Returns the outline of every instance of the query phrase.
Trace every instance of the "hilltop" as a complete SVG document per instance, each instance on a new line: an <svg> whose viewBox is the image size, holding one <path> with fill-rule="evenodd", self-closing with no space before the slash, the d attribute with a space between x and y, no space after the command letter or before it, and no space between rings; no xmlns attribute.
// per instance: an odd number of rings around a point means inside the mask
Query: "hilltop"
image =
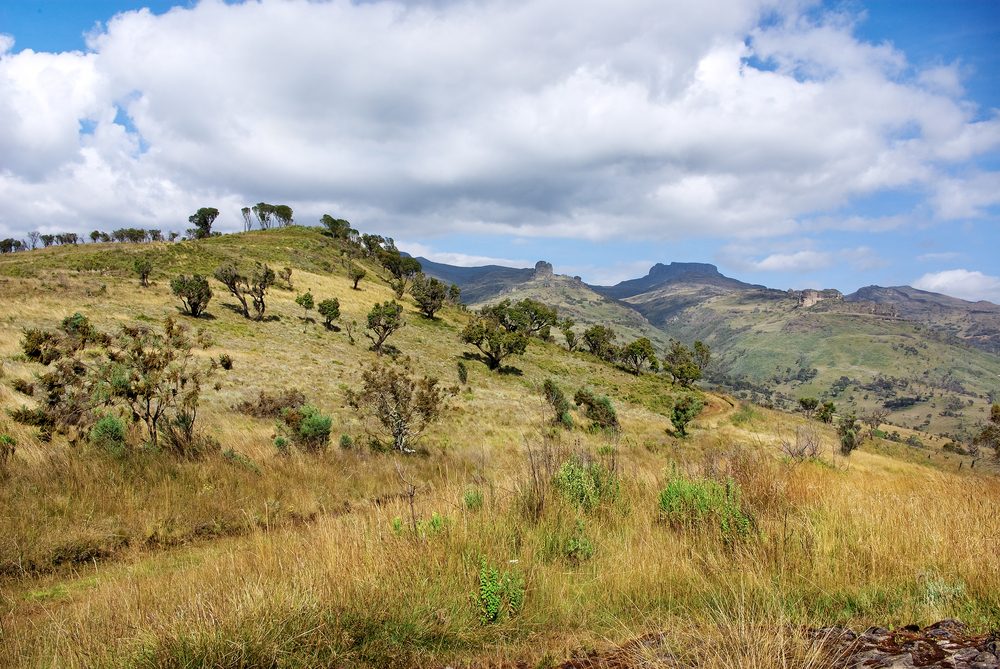
<svg viewBox="0 0 1000 669"><path fill-rule="evenodd" d="M806 416L742 402L722 391L683 386L658 373L633 374L596 356L533 336L525 351L492 372L462 336L475 310L449 303L427 319L409 292L397 299L386 265L349 242L296 226L191 241L71 245L0 256L0 434L16 445L0 475L0 666L135 667L266 667L558 666L566 660L611 657L622 666L641 666L636 639L656 639L656 656L679 667L834 667L836 659L803 630L831 625L925 625L958 616L980 637L1000 620L1000 582L991 552L999 529L1000 486L989 458L946 451L947 441L920 431L882 426L846 457L835 427ZM122 326L161 334L168 318L199 336L189 364L207 371L195 403L199 451L176 453L166 440L157 448L121 403L100 403L130 384L123 356L110 360L108 383L84 398L127 426L117 447L113 430L53 429L14 420L48 405L55 371L89 375L123 339ZM376 380L404 373L445 394L444 406L408 454L375 440L356 398L374 372ZM203 318L185 316L169 285L180 273L210 275L228 262L249 273L257 261L291 273L268 290L265 318L246 319L221 283L209 277L213 296ZM602 319L636 336L655 325L631 305L539 265L501 296L559 295L561 314ZM396 359L370 351L363 327L374 306L398 299L405 325L388 338ZM22 344L35 329L79 347L69 366L35 360ZM318 301L337 298L341 313L329 329L300 299L307 291ZM267 413L260 392L301 398L315 409ZM311 449L298 440L302 424L322 428L325 418L330 441ZM697 409L684 437L674 421L674 410L692 401ZM148 288L135 276L136 259L151 264ZM595 425L608 406L619 424L613 429ZM591 391L596 413L574 400L578 390ZM349 273L358 266L367 272L354 291ZM555 416L552 384L567 397Z"/></svg>

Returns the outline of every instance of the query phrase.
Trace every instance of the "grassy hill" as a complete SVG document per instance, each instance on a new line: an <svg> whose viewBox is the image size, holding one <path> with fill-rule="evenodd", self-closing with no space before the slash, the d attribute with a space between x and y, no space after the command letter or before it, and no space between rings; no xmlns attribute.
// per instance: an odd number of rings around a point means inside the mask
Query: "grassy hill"
<svg viewBox="0 0 1000 669"><path fill-rule="evenodd" d="M412 455L370 448L363 420L348 400L368 369L388 362L369 351L361 327L371 306L394 297L378 265L361 258L369 273L355 292L346 273L350 248L309 229L295 227L172 244L64 246L0 257L0 431L18 444L0 479L0 663L25 667L255 667L549 666L661 630L665 647L688 667L832 666L832 660L796 630L833 624L894 625L956 616L984 632L1000 623L1000 579L992 554L1000 526L1000 484L985 463L940 450L942 442L921 434L931 447L922 450L875 438L847 458L837 455L832 428L798 416L738 403L724 394L696 391L705 404L688 437L680 439L669 418L675 401L690 393L653 374L634 376L587 355L535 339L505 374L490 372L459 337L470 313L449 305L434 320L421 317L409 295L402 300L406 325L389 339L417 375L431 375L457 390ZM158 330L168 315L205 332L212 343L196 360L232 356L232 369L217 369L203 389L197 425L219 448L194 459L142 447L143 431L132 425L126 454L104 451L84 435L44 434L11 418L10 410L37 406L45 398L21 392L49 369L24 357L19 344L25 328L52 329L76 311L105 333L136 322ZM245 320L217 281L206 318L183 317L168 281L180 272L209 273L229 260L248 268L256 260L291 269L294 289L271 289L265 322ZM277 450L278 419L249 416L234 407L260 393L295 388L332 420L332 442L323 453ZM580 387L611 398L622 427L616 432L593 430L580 407L571 408L572 429L555 425L541 389L550 378L571 396ZM625 307L558 277L537 277L522 284L525 295L562 292L563 307L625 320ZM340 331L306 320L294 297L304 290L341 303ZM667 514L668 492L693 487L717 496L706 516ZM799 462L782 456L781 444L799 438L816 440L822 457ZM141 288L131 266L139 255L153 262L152 286ZM82 360L96 364L98 351L88 349ZM459 382L459 362L468 370L468 384ZM620 325L644 331L641 318Z"/></svg>

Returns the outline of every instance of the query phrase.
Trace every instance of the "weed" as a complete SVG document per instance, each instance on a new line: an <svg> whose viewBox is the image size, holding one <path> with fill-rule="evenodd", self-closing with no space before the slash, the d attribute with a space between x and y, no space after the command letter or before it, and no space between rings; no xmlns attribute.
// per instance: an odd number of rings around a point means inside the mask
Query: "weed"
<svg viewBox="0 0 1000 669"><path fill-rule="evenodd" d="M659 514L661 519L676 529L691 530L714 524L726 544L750 537L754 526L753 518L741 508L739 485L729 476L724 483L709 479L688 478L675 471L659 496Z"/></svg>
<svg viewBox="0 0 1000 669"><path fill-rule="evenodd" d="M489 565L485 557L482 557L479 573L478 601L480 621L484 624L493 624L518 614L522 609L525 593L525 586L523 577L505 570L501 571Z"/></svg>

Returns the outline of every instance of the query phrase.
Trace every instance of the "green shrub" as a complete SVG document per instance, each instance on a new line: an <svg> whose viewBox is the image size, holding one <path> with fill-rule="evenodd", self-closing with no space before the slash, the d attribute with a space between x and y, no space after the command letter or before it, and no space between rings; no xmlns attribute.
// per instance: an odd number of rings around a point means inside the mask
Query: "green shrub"
<svg viewBox="0 0 1000 669"><path fill-rule="evenodd" d="M297 444L305 450L311 452L316 452L324 450L328 444L332 426L332 418L321 413L317 408L307 404L297 410L299 417L294 437Z"/></svg>
<svg viewBox="0 0 1000 669"><path fill-rule="evenodd" d="M318 305L318 312L324 319L324 326L329 329L333 327L333 321L340 317L340 304L337 298L322 300Z"/></svg>
<svg viewBox="0 0 1000 669"><path fill-rule="evenodd" d="M6 434L0 434L0 472L5 473L7 469L8 464L13 457L16 450L17 443L14 438Z"/></svg>
<svg viewBox="0 0 1000 669"><path fill-rule="evenodd" d="M749 537L754 529L753 518L741 508L739 485L730 477L723 483L710 479L689 478L674 472L659 497L659 517L675 529L693 529L715 526L726 544Z"/></svg>
<svg viewBox="0 0 1000 669"><path fill-rule="evenodd" d="M457 364L457 371L459 380L462 385L466 385L468 382L468 371L467 366L464 361L459 361Z"/></svg>
<svg viewBox="0 0 1000 669"><path fill-rule="evenodd" d="M753 405L748 402L742 402L739 409L731 416L730 420L733 425L740 426L746 425L752 423L760 418L760 413L754 409Z"/></svg>
<svg viewBox="0 0 1000 669"><path fill-rule="evenodd" d="M189 276L182 274L172 279L170 285L173 294L182 300L184 312L196 318L200 316L206 309L213 295L211 288L206 277L198 274Z"/></svg>
<svg viewBox="0 0 1000 669"><path fill-rule="evenodd" d="M599 505L602 501L614 499L619 488L616 475L599 463L586 460L580 456L574 456L561 465L554 478L554 485L568 500L585 511L590 511Z"/></svg>
<svg viewBox="0 0 1000 669"><path fill-rule="evenodd" d="M354 442L350 435L346 434L341 434L339 441L339 446L343 449L350 449L354 447Z"/></svg>
<svg viewBox="0 0 1000 669"><path fill-rule="evenodd" d="M567 429L573 428L573 421L570 412L571 406L569 401L561 389L557 386L553 380L547 379L543 385L543 395L552 408L553 412L553 422L561 425Z"/></svg>
<svg viewBox="0 0 1000 669"><path fill-rule="evenodd" d="M289 442L286 438L281 436L275 437L273 442L276 449L280 455L286 456L290 454Z"/></svg>
<svg viewBox="0 0 1000 669"><path fill-rule="evenodd" d="M481 490L477 487L472 486L472 487L467 488L463 495L463 504L466 509L470 511L477 511L481 509L483 504L483 495Z"/></svg>
<svg viewBox="0 0 1000 669"><path fill-rule="evenodd" d="M595 552L594 545L586 533L585 522L581 519L576 519L571 532L566 532L561 525L553 531L545 534L544 538L543 553L546 560L563 560L573 565L577 565L592 558Z"/></svg>
<svg viewBox="0 0 1000 669"><path fill-rule="evenodd" d="M581 388L574 394L574 401L576 405L585 407L585 416L592 421L592 429L618 430L619 424L616 412L608 397L594 395L589 389Z"/></svg>
<svg viewBox="0 0 1000 669"><path fill-rule="evenodd" d="M124 421L113 415L105 415L98 420L90 430L89 438L90 444L114 455L120 455L125 452L126 444L126 427Z"/></svg>
<svg viewBox="0 0 1000 669"><path fill-rule="evenodd" d="M230 448L222 452L222 457L233 464L258 474L260 474L260 469L250 458Z"/></svg>
<svg viewBox="0 0 1000 669"><path fill-rule="evenodd" d="M522 609L525 591L525 585L522 577L507 571L501 571L489 565L484 557L481 561L479 573L478 601L480 621L484 624L493 624L515 615Z"/></svg>
<svg viewBox="0 0 1000 669"><path fill-rule="evenodd" d="M677 432L678 436L683 437L687 436L687 426L701 411L705 407L703 402L698 396L688 394L675 401L671 411L670 419L672 424Z"/></svg>

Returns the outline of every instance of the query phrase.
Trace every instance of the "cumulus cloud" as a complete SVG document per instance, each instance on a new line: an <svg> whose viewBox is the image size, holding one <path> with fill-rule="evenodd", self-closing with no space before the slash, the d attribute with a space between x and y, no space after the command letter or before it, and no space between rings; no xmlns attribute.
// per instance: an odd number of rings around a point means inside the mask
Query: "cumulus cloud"
<svg viewBox="0 0 1000 669"><path fill-rule="evenodd" d="M416 257L422 257L435 262L464 267L472 267L490 265L496 265L517 268L529 268L535 263L525 260L486 256L452 252L446 252L436 251L431 247L421 243L397 240L396 244L399 249Z"/></svg>
<svg viewBox="0 0 1000 669"><path fill-rule="evenodd" d="M913 287L924 290L948 295L971 301L985 300L1000 304L1000 277L988 275L981 272L964 269L954 269L940 272L925 274L912 283Z"/></svg>
<svg viewBox="0 0 1000 669"><path fill-rule="evenodd" d="M940 218L977 216L997 204L994 172L964 179L950 168L1000 147L1000 117L981 118L962 97L960 70L951 66L915 72L898 49L857 40L849 15L803 13L795 1L744 0L590 2L494 0L419 3L275 0L234 4L210 0L157 15L145 10L122 13L89 36L87 51L55 54L11 51L13 41L0 36L0 235L19 234L36 227L84 230L124 223L179 228L198 205L221 208L220 228L239 229L239 206L261 200L288 202L305 223L328 211L369 229L421 238L457 232L607 239L620 236L663 240L683 235L751 238L800 233L820 216L824 227L852 230L856 219L821 215L887 189L906 187L928 192ZM831 260L816 256L764 258L767 266L802 266Z"/></svg>

